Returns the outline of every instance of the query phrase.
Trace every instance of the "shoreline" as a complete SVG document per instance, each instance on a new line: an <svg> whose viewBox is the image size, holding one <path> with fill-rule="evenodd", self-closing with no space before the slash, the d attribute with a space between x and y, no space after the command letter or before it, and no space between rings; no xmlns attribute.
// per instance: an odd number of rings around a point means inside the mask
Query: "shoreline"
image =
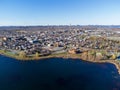
<svg viewBox="0 0 120 90"><path fill-rule="evenodd" d="M28 57L30 58L24 57L25 58L20 58L17 56L13 55L13 57L11 54L11 56L4 53L0 53L0 55L4 56L18 60L25 61L39 60L45 59L56 58L70 59L79 59L83 61L85 61L95 63L110 63L114 65L115 65L116 68L120 76L120 66L119 61L115 60L100 60L96 61L90 60L85 60L81 59L82 58L78 55L77 57L77 54L73 55L74 54L69 54L69 56L68 56L65 54L64 53L51 55L39 57L40 58L32 58Z"/></svg>

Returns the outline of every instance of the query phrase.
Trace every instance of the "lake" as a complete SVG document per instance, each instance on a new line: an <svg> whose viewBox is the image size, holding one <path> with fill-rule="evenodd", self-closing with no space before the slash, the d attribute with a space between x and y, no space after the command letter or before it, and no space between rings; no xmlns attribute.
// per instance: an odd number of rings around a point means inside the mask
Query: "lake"
<svg viewBox="0 0 120 90"><path fill-rule="evenodd" d="M67 59L55 58L42 60L36 61L20 61L0 55L0 90L120 90L120 76L117 71L114 65L109 63L99 64L87 62L77 59Z"/></svg>

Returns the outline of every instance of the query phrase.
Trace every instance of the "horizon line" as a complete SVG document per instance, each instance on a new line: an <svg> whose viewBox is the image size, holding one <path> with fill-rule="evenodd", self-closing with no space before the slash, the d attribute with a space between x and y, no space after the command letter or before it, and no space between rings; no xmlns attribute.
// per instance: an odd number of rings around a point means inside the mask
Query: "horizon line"
<svg viewBox="0 0 120 90"><path fill-rule="evenodd" d="M112 25L114 24L62 24L58 25L52 24L54 25L47 24L49 25L0 25L0 27L16 27L23 26L21 27L34 26L120 26L120 24Z"/></svg>

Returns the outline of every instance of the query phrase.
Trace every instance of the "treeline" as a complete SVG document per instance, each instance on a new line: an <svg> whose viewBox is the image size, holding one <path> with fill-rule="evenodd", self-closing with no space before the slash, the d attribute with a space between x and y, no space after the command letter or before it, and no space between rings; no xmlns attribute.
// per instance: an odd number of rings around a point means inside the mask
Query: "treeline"
<svg viewBox="0 0 120 90"><path fill-rule="evenodd" d="M111 26L103 25L48 25L44 26L2 26L1 25L0 30L58 30L59 28L59 30L74 29L89 30L101 30L99 29L108 30L120 30L120 26L115 26L109 25Z"/></svg>

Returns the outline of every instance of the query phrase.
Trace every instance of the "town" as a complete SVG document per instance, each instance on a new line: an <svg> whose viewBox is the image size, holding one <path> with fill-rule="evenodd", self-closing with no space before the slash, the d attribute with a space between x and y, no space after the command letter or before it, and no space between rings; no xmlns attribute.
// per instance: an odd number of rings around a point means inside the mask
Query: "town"
<svg viewBox="0 0 120 90"><path fill-rule="evenodd" d="M43 57L57 56L70 58L75 57L79 57L84 60L94 60L92 61L101 60L120 60L120 30L119 26L94 26L90 25L86 26L82 26L76 25L78 26L71 25L66 26L28 26L4 27L0 27L0 53L4 55L12 57L16 57L18 59L23 59L21 60L27 59L31 60L32 58L35 59L39 59Z"/></svg>

